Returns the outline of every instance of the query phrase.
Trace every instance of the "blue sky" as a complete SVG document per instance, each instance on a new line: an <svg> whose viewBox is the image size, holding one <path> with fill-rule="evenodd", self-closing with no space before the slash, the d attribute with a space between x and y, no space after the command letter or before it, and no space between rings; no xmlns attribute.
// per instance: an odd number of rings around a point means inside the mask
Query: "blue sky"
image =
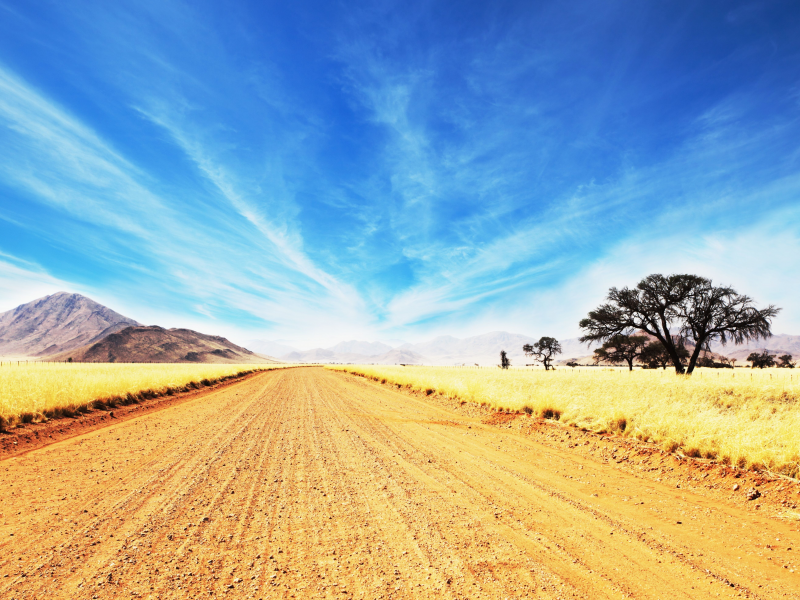
<svg viewBox="0 0 800 600"><path fill-rule="evenodd" d="M0 311L59 289L84 293L140 321L228 335L235 340L283 339L310 346L352 338L422 340L441 334L463 336L501 329L533 336L576 337L578 320L601 301L609 286L631 285L652 272L697 272L783 309L774 330L800 334L800 7L794 2L369 2L99 2L0 2Z"/></svg>

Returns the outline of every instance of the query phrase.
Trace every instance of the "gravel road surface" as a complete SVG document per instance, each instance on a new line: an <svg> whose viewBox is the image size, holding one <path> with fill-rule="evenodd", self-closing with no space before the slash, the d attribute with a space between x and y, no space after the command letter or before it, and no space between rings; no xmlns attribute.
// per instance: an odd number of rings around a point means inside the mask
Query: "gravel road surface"
<svg viewBox="0 0 800 600"><path fill-rule="evenodd" d="M779 520L638 475L454 411L431 398L415 397L359 378L314 368L271 371L176 405L0 461L0 598L587 598L800 598L800 531L797 522Z"/></svg>

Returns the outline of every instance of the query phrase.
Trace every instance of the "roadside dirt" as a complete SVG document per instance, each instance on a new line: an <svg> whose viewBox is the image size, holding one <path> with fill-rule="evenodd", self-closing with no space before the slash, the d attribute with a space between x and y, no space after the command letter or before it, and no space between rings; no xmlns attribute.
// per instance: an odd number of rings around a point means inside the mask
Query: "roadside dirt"
<svg viewBox="0 0 800 600"><path fill-rule="evenodd" d="M718 500L735 503L750 510L761 510L775 518L800 521L800 481L764 470L755 471L733 467L713 460L689 457L679 452L666 452L656 445L632 438L610 433L600 434L540 418L532 418L524 413L497 411L437 395L430 396L415 391L401 390L406 394L417 397L428 396L429 401L462 415L480 419L481 423L517 432L538 442L563 449L608 464L615 464L617 469L645 478L693 491Z"/></svg>
<svg viewBox="0 0 800 600"><path fill-rule="evenodd" d="M225 596L235 598L737 598L799 598L800 522L773 518L770 512L661 480L658 474L613 461L555 439L555 427L517 416L496 424L481 422L493 416L432 397L416 397L350 376L310 368L268 372L186 402L0 461L0 484L4 493L0 513L0 598L185 598Z"/></svg>

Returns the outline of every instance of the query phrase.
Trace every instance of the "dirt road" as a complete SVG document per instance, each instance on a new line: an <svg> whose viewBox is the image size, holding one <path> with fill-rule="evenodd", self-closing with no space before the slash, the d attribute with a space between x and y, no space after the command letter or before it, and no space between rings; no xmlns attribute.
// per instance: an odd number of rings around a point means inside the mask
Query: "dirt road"
<svg viewBox="0 0 800 600"><path fill-rule="evenodd" d="M784 522L637 475L455 412L430 399L413 397L352 377L315 368L269 372L199 398L0 462L0 598L351 598L800 598L800 531L797 523Z"/></svg>

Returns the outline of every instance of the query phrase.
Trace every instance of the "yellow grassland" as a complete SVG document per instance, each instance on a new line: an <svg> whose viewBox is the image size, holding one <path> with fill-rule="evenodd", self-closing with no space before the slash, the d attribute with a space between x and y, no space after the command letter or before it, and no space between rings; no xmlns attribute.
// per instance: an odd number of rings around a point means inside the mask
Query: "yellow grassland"
<svg viewBox="0 0 800 600"><path fill-rule="evenodd" d="M286 365L184 364L151 364L72 363L24 362L20 363L4 361L0 367L0 428L7 428L21 422L38 422L51 418L74 415L95 408L112 407L201 387L257 370L280 368Z"/></svg>
<svg viewBox="0 0 800 600"><path fill-rule="evenodd" d="M500 410L522 411L597 432L612 432L654 442L671 451L679 450L688 456L710 458L745 468L766 469L796 478L800 476L800 372L788 369L700 369L690 376L677 376L674 371L606 368L563 368L547 372L542 369L485 369L434 367L370 366L331 366L331 368L430 393L436 391L448 397L487 406Z"/></svg>

